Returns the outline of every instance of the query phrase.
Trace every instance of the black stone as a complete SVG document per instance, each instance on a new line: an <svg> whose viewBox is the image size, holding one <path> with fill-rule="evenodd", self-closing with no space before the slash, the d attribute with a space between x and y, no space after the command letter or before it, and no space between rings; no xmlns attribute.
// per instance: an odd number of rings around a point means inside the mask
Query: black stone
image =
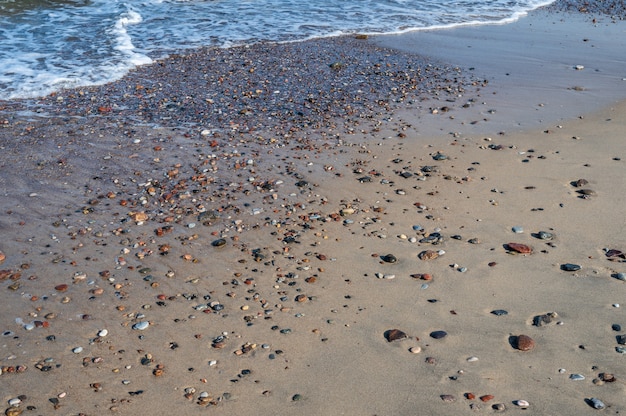
<svg viewBox="0 0 626 416"><path fill-rule="evenodd" d="M498 309L490 312L492 314L497 316L501 316L508 315L508 311L502 309Z"/></svg>
<svg viewBox="0 0 626 416"><path fill-rule="evenodd" d="M446 332L442 330L437 330L439 331L434 331L430 333L430 336L435 339L442 339L447 336L447 332Z"/></svg>

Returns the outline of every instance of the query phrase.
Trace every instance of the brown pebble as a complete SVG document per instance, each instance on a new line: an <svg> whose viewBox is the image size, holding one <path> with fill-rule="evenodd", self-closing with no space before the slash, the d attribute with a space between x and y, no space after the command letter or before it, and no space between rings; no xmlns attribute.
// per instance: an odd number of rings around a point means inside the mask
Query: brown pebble
<svg viewBox="0 0 626 416"><path fill-rule="evenodd" d="M68 289L68 285L66 284L60 284L56 286L55 285L55 290L59 291L60 292L64 292Z"/></svg>
<svg viewBox="0 0 626 416"><path fill-rule="evenodd" d="M524 244L518 243L507 243L506 246L507 249L521 254L530 254L532 253L532 249L531 247Z"/></svg>
<svg viewBox="0 0 626 416"><path fill-rule="evenodd" d="M307 301L308 299L309 298L305 295L301 294L299 296L298 294L295 298L296 301L302 303Z"/></svg>
<svg viewBox="0 0 626 416"><path fill-rule="evenodd" d="M437 361L435 357L427 357L425 360L426 363L429 364L433 365L437 363Z"/></svg>
<svg viewBox="0 0 626 416"><path fill-rule="evenodd" d="M529 351L535 348L535 341L529 336L525 335L518 335L515 341L515 348L521 351Z"/></svg>
<svg viewBox="0 0 626 416"><path fill-rule="evenodd" d="M474 400L476 396L474 396L476 395L470 392L467 393L465 393L465 395L466 399L470 400Z"/></svg>
<svg viewBox="0 0 626 416"><path fill-rule="evenodd" d="M6 256L1 250L0 252L0 264L4 262L6 258Z"/></svg>
<svg viewBox="0 0 626 416"><path fill-rule="evenodd" d="M487 402L494 399L494 396L492 395L484 395L480 397L480 400L483 402Z"/></svg>
<svg viewBox="0 0 626 416"><path fill-rule="evenodd" d="M398 329L390 329L384 333L384 335L388 342L391 342L404 339L407 338L407 334L404 332Z"/></svg>
<svg viewBox="0 0 626 416"><path fill-rule="evenodd" d="M426 250L422 252L417 256L422 260L433 260L439 257L439 255L437 251L430 250Z"/></svg>

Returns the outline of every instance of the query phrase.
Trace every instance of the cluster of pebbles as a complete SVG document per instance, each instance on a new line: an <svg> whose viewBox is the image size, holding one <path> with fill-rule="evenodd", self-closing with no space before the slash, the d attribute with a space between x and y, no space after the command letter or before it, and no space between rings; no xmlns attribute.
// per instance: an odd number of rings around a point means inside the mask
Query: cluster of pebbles
<svg viewBox="0 0 626 416"><path fill-rule="evenodd" d="M584 385L584 394L570 390L553 400L602 409L616 405L620 375L602 356L626 354L626 337L619 322L604 323L602 342L586 338L575 346L559 344L558 336L575 310L545 304L540 311L529 311L522 292L519 300L503 306L490 291L467 302L464 292L491 279L506 279L515 291L524 286L506 264L525 264L533 275L528 292L546 299L536 274L587 286L592 270L605 286L622 284L626 255L618 248L597 249L600 259L573 255L561 248L574 238L568 230L545 225L562 214L532 208L542 219L496 232L487 218L477 227L454 194L490 199L489 180L477 161L466 159L464 145L511 164L511 146L456 140L445 150L404 149L415 127L390 118L393 110L405 105L420 111L425 100L432 117L467 109L474 100L466 90L481 83L462 76L458 69L434 65L420 58L371 47L361 39L342 38L296 44L199 51L140 68L121 81L109 85L62 92L34 102L2 102L2 166L20 166L3 177L16 183L14 205L3 205L0 283L3 298L0 323L0 376L6 415L63 413L77 414L194 412L188 408L236 408L243 403L272 406L305 406L326 401L311 378L327 370L310 363L346 364L332 359L344 346L374 355L378 361L401 362L421 379L407 382L436 393L421 399L445 406L504 411L508 408L533 409L537 403L521 385L564 375L555 383ZM527 376L540 357L554 357L559 349L590 354L580 360L590 370L542 368ZM591 180L571 179L560 196L568 204L591 204L600 198L589 185ZM516 364L513 391L489 381L493 374ZM500 364L470 349L479 333L481 342L507 358ZM508 208L490 201L489 208L502 211ZM520 166L531 171L538 158ZM390 374L407 374L394 367ZM454 306L449 299L465 299Z"/></svg>

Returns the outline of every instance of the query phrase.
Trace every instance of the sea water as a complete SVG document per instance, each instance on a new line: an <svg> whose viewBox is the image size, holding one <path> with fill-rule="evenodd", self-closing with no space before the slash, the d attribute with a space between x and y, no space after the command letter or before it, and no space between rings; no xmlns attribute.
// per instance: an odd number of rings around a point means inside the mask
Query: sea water
<svg viewBox="0 0 626 416"><path fill-rule="evenodd" d="M101 84L119 79L135 66L146 64L180 50L205 46L226 47L263 41L286 42L354 33L373 34L393 33L462 25L496 24L512 22L531 10L551 2L551 0L322 0L297 1L293 0L149 0L137 1L97 0L0 0L0 99L38 97L65 88Z"/></svg>

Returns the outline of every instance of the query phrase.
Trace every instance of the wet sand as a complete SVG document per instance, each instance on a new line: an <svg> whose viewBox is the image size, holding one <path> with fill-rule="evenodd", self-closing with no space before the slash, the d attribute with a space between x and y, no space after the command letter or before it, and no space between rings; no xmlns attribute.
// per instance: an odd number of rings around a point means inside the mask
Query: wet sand
<svg viewBox="0 0 626 416"><path fill-rule="evenodd" d="M236 413L382 415L520 412L526 400L530 414L588 414L601 402L611 413L625 411L623 353L625 254L623 207L625 196L623 133L626 123L622 75L598 61L602 82L590 66L568 59L553 70L579 78L554 86L553 78L501 76L500 56L483 52L477 65L458 53L419 55L375 46L387 40L343 38L288 45L270 45L227 51L200 51L141 68L116 84L64 92L31 103L3 102L0 116L2 216L0 329L2 398L8 414L157 414ZM558 30L570 37L590 30L598 56L622 56L604 27L623 31L625 25L604 15L582 15ZM543 10L510 27L520 39L537 35L519 28L554 17L567 21L563 12ZM466 28L451 32L452 39L467 41L466 30L486 35L471 46L488 45L493 28ZM606 82L615 95L590 107L583 103ZM534 78L551 93L529 102L526 85ZM396 47L416 44L419 34L389 40ZM548 40L532 50L553 50Z"/></svg>

